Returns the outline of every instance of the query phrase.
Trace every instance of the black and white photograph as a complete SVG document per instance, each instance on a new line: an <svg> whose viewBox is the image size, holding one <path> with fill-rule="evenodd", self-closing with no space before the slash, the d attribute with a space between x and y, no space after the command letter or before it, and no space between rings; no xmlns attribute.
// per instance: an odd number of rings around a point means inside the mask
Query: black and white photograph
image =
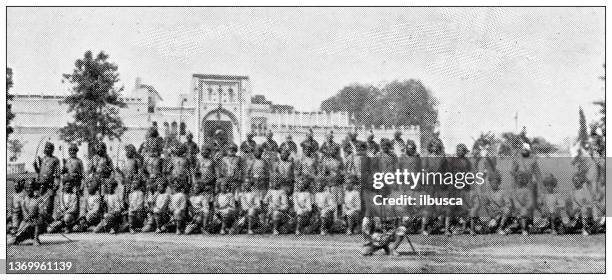
<svg viewBox="0 0 612 280"><path fill-rule="evenodd" d="M5 274L606 274L606 6L389 7L205 6L6 6L6 34L5 241Z"/></svg>

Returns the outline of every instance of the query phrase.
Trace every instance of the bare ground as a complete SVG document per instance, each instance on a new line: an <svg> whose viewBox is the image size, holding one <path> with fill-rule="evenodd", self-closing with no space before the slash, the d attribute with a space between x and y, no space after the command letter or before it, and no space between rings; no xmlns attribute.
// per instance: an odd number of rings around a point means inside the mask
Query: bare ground
<svg viewBox="0 0 612 280"><path fill-rule="evenodd" d="M263 235L249 236L245 235L225 236L214 235L206 236L196 235L152 234L66 234L71 241L58 234L43 235L41 239L43 246L35 247L27 244L7 247L7 259L25 258L58 259L74 259L78 261L76 268L79 273L605 273L605 236L562 235L558 236L540 235L521 236L517 235L504 236L492 235L446 237L411 235L411 239L420 254L414 254L407 243L402 244L399 257L386 256L379 252L371 257L360 256L362 239L358 236L325 236L309 235L303 236L283 235L279 236Z"/></svg>

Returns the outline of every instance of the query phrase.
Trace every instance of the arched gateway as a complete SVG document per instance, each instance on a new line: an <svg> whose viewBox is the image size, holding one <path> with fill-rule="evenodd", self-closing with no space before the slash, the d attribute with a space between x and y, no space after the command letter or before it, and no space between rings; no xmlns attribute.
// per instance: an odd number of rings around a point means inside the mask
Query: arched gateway
<svg viewBox="0 0 612 280"><path fill-rule="evenodd" d="M241 132L239 123L236 117L231 112L227 110L222 108L218 108L218 109L208 112L202 119L200 127L200 132L202 136L201 144L206 143L211 143L213 138L214 133L218 130L222 130L228 138L228 140L233 142L239 139L239 136Z"/></svg>

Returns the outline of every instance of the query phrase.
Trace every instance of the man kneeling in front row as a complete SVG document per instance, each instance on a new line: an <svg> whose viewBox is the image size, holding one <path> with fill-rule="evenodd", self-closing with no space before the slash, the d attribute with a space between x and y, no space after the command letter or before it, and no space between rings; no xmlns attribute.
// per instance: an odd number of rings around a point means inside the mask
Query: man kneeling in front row
<svg viewBox="0 0 612 280"><path fill-rule="evenodd" d="M395 250L399 247L405 236L407 231L406 227L402 226L395 227L393 222L389 221L387 222L383 222L381 227L375 227L371 234L364 234L366 237L366 242L363 249L362 254L365 256L371 256L377 251L382 249L388 255L399 256L399 253Z"/></svg>

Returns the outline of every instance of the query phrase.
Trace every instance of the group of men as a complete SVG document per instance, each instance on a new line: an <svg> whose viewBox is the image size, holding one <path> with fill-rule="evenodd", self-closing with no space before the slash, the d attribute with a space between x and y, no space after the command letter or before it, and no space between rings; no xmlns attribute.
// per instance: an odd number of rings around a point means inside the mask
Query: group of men
<svg viewBox="0 0 612 280"><path fill-rule="evenodd" d="M61 161L53 155L55 145L46 142L43 156L36 159L34 166L38 176L33 181L20 180L15 184L10 229L14 245L32 238L37 245L39 233L46 232L169 232L180 234L294 233L299 234L318 233L322 235L339 232L350 234L361 232L366 240L366 256L381 248L393 254L406 233L480 233L497 232L503 235L517 230L523 234L546 230L552 232L582 230L583 234L602 230L602 217L604 175L589 176L583 171L574 176L574 190L568 198L555 191L557 183L553 175L542 175L535 157L527 144L516 158L511 172L514 180L512 190L500 189L501 176L490 156L467 157L469 151L464 143L457 146L456 155L447 156L440 139L436 137L427 144L425 157L419 156L416 143L403 139L399 131L392 140L384 138L377 142L372 134L364 141L358 140L357 132L352 132L340 143L335 143L333 132L328 132L321 146L315 139L311 130L300 144L301 156L290 135L280 146L273 138L272 132L268 132L265 142L258 144L253 139L256 134L250 133L240 147L228 140L221 129L215 132L210 143L198 147L189 133L185 142L163 139L153 126L139 149L132 145L125 146L125 160L122 166L114 165L102 141L95 144L95 153L86 164L77 157L78 147L71 143L68 158ZM378 170L392 171L398 169L459 172L484 169L487 183L480 187L466 188L462 194L468 203L463 212L448 208L399 206L383 215L372 206L369 195L376 192L368 183L368 171L374 164ZM441 196L453 191L443 186L425 186L420 192ZM600 170L603 165L603 156L593 152L590 157ZM482 145L475 143L475 149L480 149ZM406 193L411 190L393 190Z"/></svg>

